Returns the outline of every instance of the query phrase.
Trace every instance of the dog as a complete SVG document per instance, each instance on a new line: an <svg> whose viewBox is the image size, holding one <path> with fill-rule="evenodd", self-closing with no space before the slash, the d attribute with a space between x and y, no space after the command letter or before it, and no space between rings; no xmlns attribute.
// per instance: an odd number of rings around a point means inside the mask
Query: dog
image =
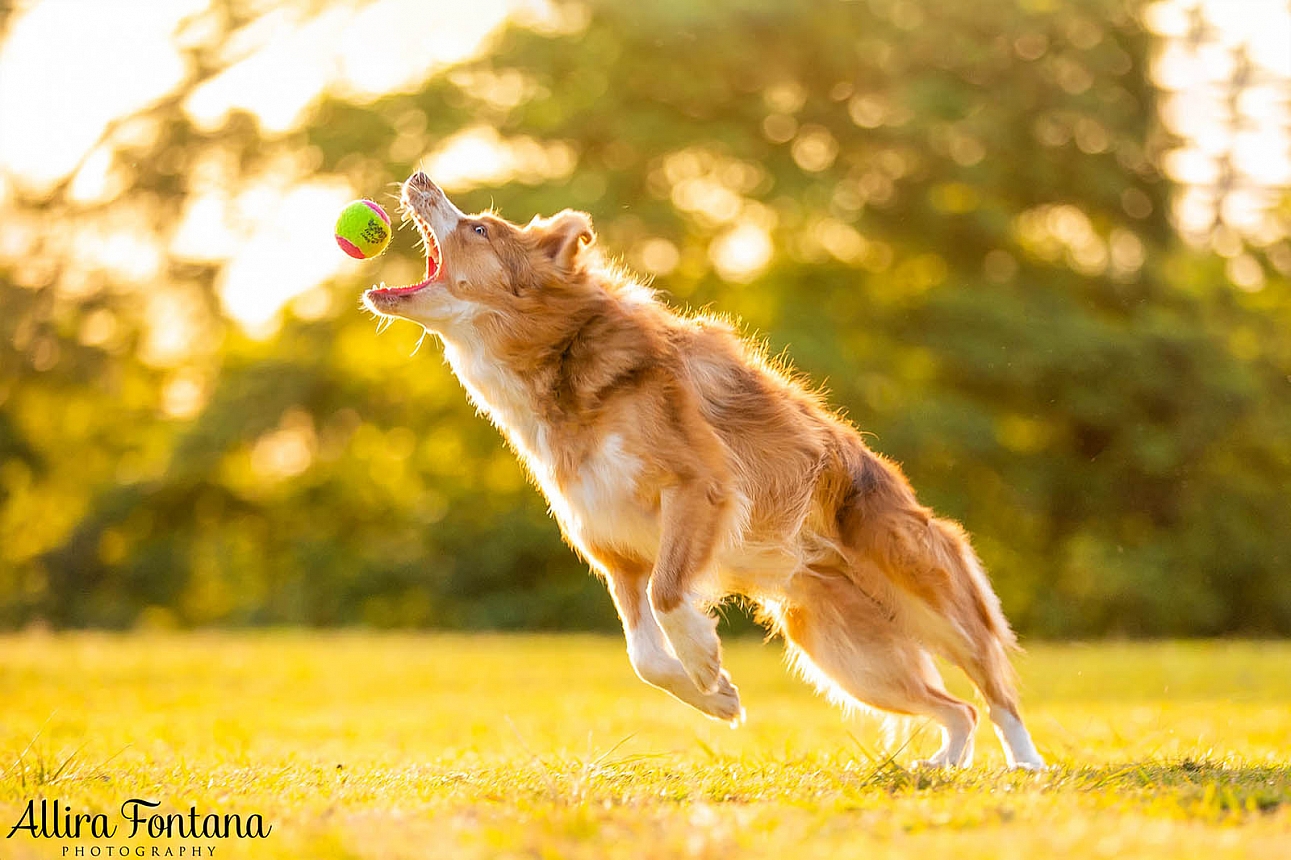
<svg viewBox="0 0 1291 860"><path fill-rule="evenodd" d="M926 766L970 766L978 710L947 692L932 657L937 654L961 668L982 692L1010 767L1038 770L1045 765L1022 721L1009 653L1017 641L963 528L921 506L898 466L866 447L857 429L827 407L819 396L719 317L676 313L647 287L600 255L590 215L569 209L520 227L490 213L466 215L420 170L403 183L399 201L427 245L426 278L411 286L369 288L362 303L378 316L408 319L440 338L448 363L474 403L500 430L542 490L567 542L604 578L622 621L631 665L641 679L712 717L738 725L745 718L738 691L723 665L712 605L737 595L756 605L761 622L783 636L797 669L837 703L932 718L941 728L942 743Z"/></svg>

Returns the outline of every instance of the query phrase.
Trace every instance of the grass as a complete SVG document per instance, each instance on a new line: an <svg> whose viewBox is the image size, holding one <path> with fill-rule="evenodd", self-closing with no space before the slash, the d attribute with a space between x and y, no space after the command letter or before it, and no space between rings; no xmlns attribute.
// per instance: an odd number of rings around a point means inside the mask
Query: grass
<svg viewBox="0 0 1291 860"><path fill-rule="evenodd" d="M727 661L749 711L749 724L734 732L636 681L618 640L602 638L274 633L15 635L0 639L0 859L74 857L76 848L157 852L214 845L215 857L402 858L869 858L939 856L961 858L1273 858L1291 851L1291 643L1183 643L1035 646L1020 660L1027 722L1055 768L1038 776L1004 772L998 744L984 727L974 770L948 774L914 771L909 765L936 748L935 733L915 722L889 745L876 720L844 717L784 671L778 648L747 640L728 645ZM160 812L261 814L274 831L266 839L124 839L36 839L24 830L4 839L32 799L58 800L75 813L103 813L120 826L120 804L135 796L158 801Z"/></svg>

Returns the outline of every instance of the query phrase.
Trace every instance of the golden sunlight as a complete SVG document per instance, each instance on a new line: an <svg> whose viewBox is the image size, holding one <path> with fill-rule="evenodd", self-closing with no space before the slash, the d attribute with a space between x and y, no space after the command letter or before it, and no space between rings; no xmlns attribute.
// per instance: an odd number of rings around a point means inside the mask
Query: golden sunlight
<svg viewBox="0 0 1291 860"><path fill-rule="evenodd" d="M171 224L93 211L114 201L131 180L124 150L158 132L139 112L193 82L197 56L206 54L222 70L196 86L181 104L199 129L218 130L236 110L250 114L270 138L299 129L326 93L360 103L416 87L437 71L485 50L491 35L509 17L537 29L570 32L586 24L576 3L553 7L543 0L474 0L467 4L398 0L280 0L228 34L223 12L208 0L134 0L127 4L75 0L35 0L14 13L0 51L0 193L40 198L67 181L69 202L85 209L74 234L88 263L116 272L156 278L165 249L178 260L222 265L218 288L224 311L254 336L273 334L284 305L336 276L360 278L362 269L331 246L331 220L346 199L383 193L340 176L316 176L308 163L281 163L250 177L212 151L184 170L193 196ZM1291 181L1291 9L1278 0L1159 0L1146 8L1145 23L1161 38L1152 73L1163 92L1161 122L1182 141L1164 160L1164 168L1181 187L1173 203L1172 220L1186 237L1215 245L1221 225L1259 246L1284 238L1270 211ZM716 234L710 259L724 279L737 282L755 277L771 263L774 215L752 199L767 182L764 168L702 146L668 155L651 179L651 190ZM536 184L570 176L578 155L566 142L502 136L490 124L473 125L442 141L426 137L424 116L405 122L389 151L430 169L450 191L511 180ZM1111 246L1072 228L1077 215L1058 207L1022 224L1030 241L1086 272L1136 270L1136 236L1123 236ZM816 173L833 165L839 144L824 128L794 123L779 130L801 169ZM458 82L502 109L516 105L537 85L515 71L477 71ZM882 245L832 225L817 240L824 253L882 270ZM676 248L660 239L637 253L648 272L664 273L679 265ZM876 97L857 95L848 103L854 120L867 129L882 122L888 108ZM879 201L891 193L891 180L877 170L857 179L851 197ZM33 226L16 223L0 241L0 260L23 258ZM765 96L773 117L788 119L804 96L786 84ZM1102 151L1107 136L1095 122L1076 141L1085 151ZM976 204L941 187L937 205L954 212ZM972 139L958 142L956 160L975 164L983 153ZM1239 259L1232 268L1244 284L1249 266ZM44 276L28 261L32 283ZM1144 205L1127 197L1127 212Z"/></svg>
<svg viewBox="0 0 1291 860"><path fill-rule="evenodd" d="M1168 174L1183 186L1174 201L1173 221L1181 233L1193 242L1213 244L1218 226L1227 226L1257 245L1268 245L1284 237L1277 220L1267 216L1291 181L1291 10L1282 0L1163 0L1146 8L1146 23L1162 39L1152 71L1155 83L1164 91L1161 109L1162 123L1182 141L1164 160Z"/></svg>
<svg viewBox="0 0 1291 860"><path fill-rule="evenodd" d="M129 115L173 90L191 72L188 63L171 38L182 20L206 7L206 0L137 0L128 4L81 2L77 0L42 0L15 15L0 53L0 169L26 191L40 193L70 174L118 118Z"/></svg>
<svg viewBox="0 0 1291 860"><path fill-rule="evenodd" d="M147 123L124 119L175 92L195 71L189 56L220 34L222 12L207 0L139 0L126 4L57 0L37 0L16 13L0 50L0 190L40 197L70 178L70 201L87 206L111 201L127 180L113 165L117 146L152 132ZM428 3L417 0L349 1L324 6L304 0L283 0L214 47L226 69L194 88L183 107L200 129L217 130L234 110L251 113L269 136L294 131L326 92L360 103L416 86L436 71L478 53L509 15L531 26L558 30L572 25L540 0L475 0L468 4ZM336 251L330 235L335 212L348 198L379 195L383 189L353 188L341 177L312 178L296 164L257 177L242 177L216 154L189 169L186 179L197 194L164 237L138 235L133 242L100 243L116 270L156 272L159 239L180 260L225 264L218 289L226 312L254 336L272 335L283 305L329 279L347 273L357 276L357 264ZM532 141L502 142L490 128L445 147L429 146L461 177L542 179L572 171L573 154Z"/></svg>

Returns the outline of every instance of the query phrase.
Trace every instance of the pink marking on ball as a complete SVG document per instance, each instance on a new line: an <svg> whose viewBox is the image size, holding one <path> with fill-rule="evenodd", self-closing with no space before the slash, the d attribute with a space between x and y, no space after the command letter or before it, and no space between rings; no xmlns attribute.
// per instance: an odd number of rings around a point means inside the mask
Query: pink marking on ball
<svg viewBox="0 0 1291 860"><path fill-rule="evenodd" d="M366 259L364 252L358 247L348 240L340 235L336 235L335 238L338 244L345 253L354 258L359 259Z"/></svg>
<svg viewBox="0 0 1291 860"><path fill-rule="evenodd" d="M385 224L389 225L390 221L386 212L377 204L372 201L365 199L361 201L363 203L382 219Z"/></svg>

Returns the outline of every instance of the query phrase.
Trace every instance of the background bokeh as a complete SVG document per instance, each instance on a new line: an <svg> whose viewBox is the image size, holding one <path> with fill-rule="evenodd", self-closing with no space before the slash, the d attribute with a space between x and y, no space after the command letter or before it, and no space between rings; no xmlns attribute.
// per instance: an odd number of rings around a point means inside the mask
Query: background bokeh
<svg viewBox="0 0 1291 860"><path fill-rule="evenodd" d="M0 626L135 626L283 624L519 628L612 628L610 599L568 548L498 435L471 408L429 339L404 322L382 333L357 304L365 285L416 281L421 264L409 229L377 263L349 262L330 239L335 209L357 195L391 202L392 184L421 165L470 210L492 207L516 221L571 205L593 213L602 248L648 278L677 306L727 309L828 389L877 449L901 461L925 500L970 527L1013 622L1029 636L1291 634L1291 8L1281 0L975 0L544 2L44 0L0 7Z"/></svg>

